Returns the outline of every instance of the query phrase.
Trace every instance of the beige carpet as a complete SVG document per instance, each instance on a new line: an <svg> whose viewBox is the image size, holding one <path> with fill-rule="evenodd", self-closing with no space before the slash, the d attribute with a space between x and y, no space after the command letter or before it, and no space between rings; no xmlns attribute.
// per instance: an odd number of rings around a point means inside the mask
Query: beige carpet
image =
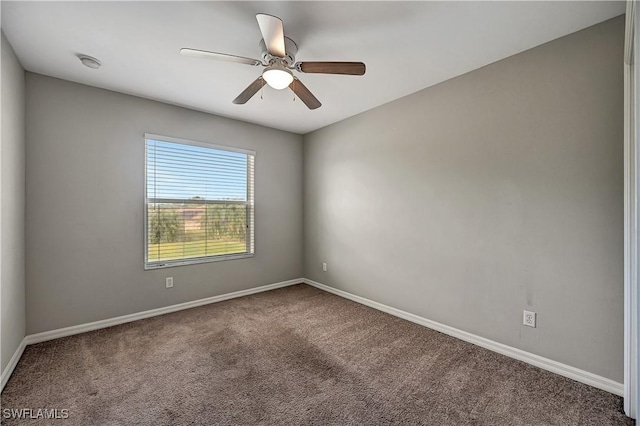
<svg viewBox="0 0 640 426"><path fill-rule="evenodd" d="M512 425L626 425L634 423L623 415L621 398L304 285L299 285L44 343L28 347L2 395L2 408L69 409L69 419L54 422L61 425L112 425L341 424ZM3 424L44 424L37 421L3 420Z"/></svg>

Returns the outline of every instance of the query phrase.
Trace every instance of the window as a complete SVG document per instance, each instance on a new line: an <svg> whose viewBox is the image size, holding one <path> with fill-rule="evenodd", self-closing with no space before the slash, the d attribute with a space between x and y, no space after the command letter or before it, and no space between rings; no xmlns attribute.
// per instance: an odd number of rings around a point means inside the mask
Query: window
<svg viewBox="0 0 640 426"><path fill-rule="evenodd" d="M145 227L145 269L248 257L254 255L254 170L255 152L246 150L219 146L147 134L145 138L146 144Z"/></svg>

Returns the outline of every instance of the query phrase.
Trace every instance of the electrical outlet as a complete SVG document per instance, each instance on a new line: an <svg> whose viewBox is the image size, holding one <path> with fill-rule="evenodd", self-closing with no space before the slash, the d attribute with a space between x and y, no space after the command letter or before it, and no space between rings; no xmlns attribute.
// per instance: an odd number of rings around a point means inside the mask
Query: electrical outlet
<svg viewBox="0 0 640 426"><path fill-rule="evenodd" d="M534 312L524 310L523 317L523 325L535 328L536 326L536 313Z"/></svg>
<svg viewBox="0 0 640 426"><path fill-rule="evenodd" d="M322 267L323 271L325 271L326 273L327 269L327 263L322 263Z"/></svg>
<svg viewBox="0 0 640 426"><path fill-rule="evenodd" d="M166 288L172 288L173 286L173 277L167 277L165 281L166 283Z"/></svg>

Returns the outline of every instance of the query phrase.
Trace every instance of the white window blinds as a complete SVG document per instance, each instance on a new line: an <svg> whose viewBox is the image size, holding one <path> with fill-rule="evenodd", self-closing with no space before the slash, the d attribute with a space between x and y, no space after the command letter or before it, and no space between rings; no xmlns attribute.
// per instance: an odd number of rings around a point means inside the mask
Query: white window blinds
<svg viewBox="0 0 640 426"><path fill-rule="evenodd" d="M146 218L145 265L146 269L252 256L254 252L254 170L255 152L246 150L217 146L146 134L146 141Z"/></svg>

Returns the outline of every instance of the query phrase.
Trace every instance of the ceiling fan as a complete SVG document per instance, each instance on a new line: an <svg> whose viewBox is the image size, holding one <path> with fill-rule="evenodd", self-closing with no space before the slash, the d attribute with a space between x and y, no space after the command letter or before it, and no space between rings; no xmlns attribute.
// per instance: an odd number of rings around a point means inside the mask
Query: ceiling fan
<svg viewBox="0 0 640 426"><path fill-rule="evenodd" d="M181 55L220 60L265 67L264 72L237 97L233 100L233 104L244 104L250 99L266 84L277 90L281 90L288 87L302 100L309 109L315 109L321 106L320 102L292 72L352 75L364 75L366 68L364 63L360 62L295 62L295 56L297 52L297 46L295 42L284 35L283 24L280 18L265 14L257 14L256 16L263 38L260 42L262 53L262 60L248 58L232 55L187 48L180 49Z"/></svg>

